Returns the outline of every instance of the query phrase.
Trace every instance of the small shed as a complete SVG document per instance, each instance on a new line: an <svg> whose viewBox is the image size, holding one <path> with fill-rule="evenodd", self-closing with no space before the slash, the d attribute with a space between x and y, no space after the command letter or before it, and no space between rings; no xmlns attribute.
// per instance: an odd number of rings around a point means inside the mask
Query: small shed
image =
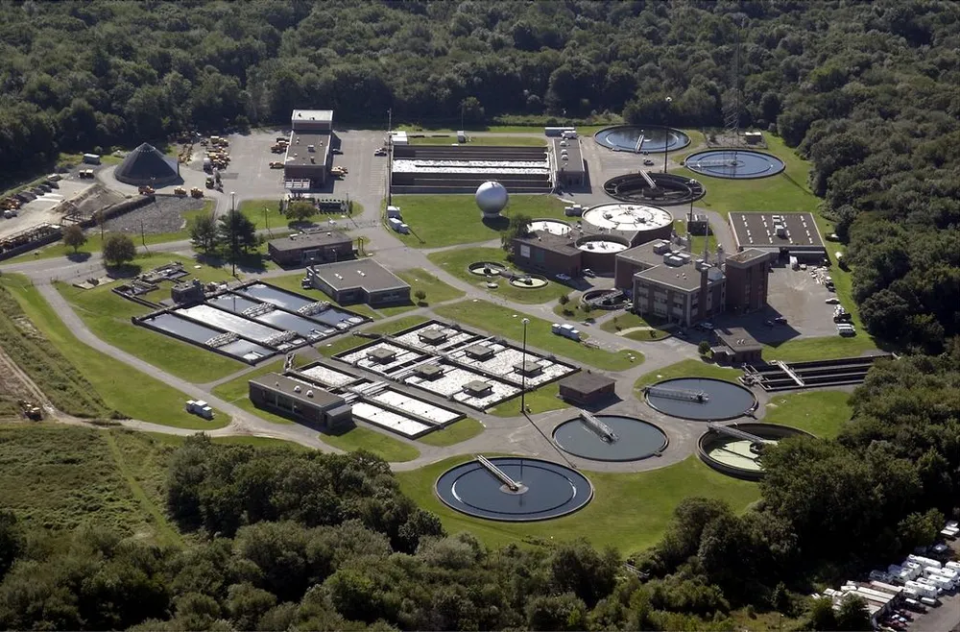
<svg viewBox="0 0 960 632"><path fill-rule="evenodd" d="M495 353L492 347L479 344L475 344L468 347L464 350L467 356L473 359L483 361L487 360L493 357Z"/></svg>
<svg viewBox="0 0 960 632"><path fill-rule="evenodd" d="M719 329L715 331L719 344L712 349L716 362L728 362L736 365L747 363L762 362L762 345L743 328Z"/></svg>
<svg viewBox="0 0 960 632"><path fill-rule="evenodd" d="M567 401L580 405L587 405L595 403L615 394L615 380L601 374L586 371L574 374L563 379L558 384L560 397Z"/></svg>
<svg viewBox="0 0 960 632"><path fill-rule="evenodd" d="M395 350L383 347L375 347L367 352L367 357L372 361L383 364L390 362L396 357L396 352Z"/></svg>
<svg viewBox="0 0 960 632"><path fill-rule="evenodd" d="M448 338L448 332L438 327L431 327L425 329L418 333L419 340L424 343L432 346L436 346L445 342Z"/></svg>
<svg viewBox="0 0 960 632"><path fill-rule="evenodd" d="M524 360L513 365L514 370L517 372L527 376L537 375L543 371L542 366L536 362L529 360Z"/></svg>
<svg viewBox="0 0 960 632"><path fill-rule="evenodd" d="M481 380L473 380L466 383L462 386L463 391L474 397L481 397L492 392L492 384Z"/></svg>
<svg viewBox="0 0 960 632"><path fill-rule="evenodd" d="M414 368L414 373L419 377L426 380L435 380L443 374L443 370L439 366L431 364L424 364Z"/></svg>

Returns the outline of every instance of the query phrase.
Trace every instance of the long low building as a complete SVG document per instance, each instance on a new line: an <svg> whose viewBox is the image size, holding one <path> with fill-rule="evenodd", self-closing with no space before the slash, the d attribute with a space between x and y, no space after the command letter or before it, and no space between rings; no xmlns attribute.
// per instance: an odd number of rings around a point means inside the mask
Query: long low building
<svg viewBox="0 0 960 632"><path fill-rule="evenodd" d="M334 431L352 424L352 407L341 397L308 383L275 373L270 373L248 381L249 397L254 406L271 411L325 432Z"/></svg>
<svg viewBox="0 0 960 632"><path fill-rule="evenodd" d="M366 303L373 307L394 305L410 303L410 285L372 259L360 259L307 267L306 275L313 287L324 292L341 305Z"/></svg>
<svg viewBox="0 0 960 632"><path fill-rule="evenodd" d="M320 263L341 261L354 258L354 254L352 238L341 231L320 231L306 234L295 234L268 242L268 252L271 260L282 266L299 266Z"/></svg>
<svg viewBox="0 0 960 632"><path fill-rule="evenodd" d="M546 147L513 146L476 146L394 145L391 166L391 187L393 193L474 193L482 183L492 180L502 183L511 193L549 193L552 189L552 175Z"/></svg>
<svg viewBox="0 0 960 632"><path fill-rule="evenodd" d="M330 165L333 119L333 110L294 110L291 119L291 132L284 160L284 177L287 189L298 191L305 191L321 187L326 183Z"/></svg>

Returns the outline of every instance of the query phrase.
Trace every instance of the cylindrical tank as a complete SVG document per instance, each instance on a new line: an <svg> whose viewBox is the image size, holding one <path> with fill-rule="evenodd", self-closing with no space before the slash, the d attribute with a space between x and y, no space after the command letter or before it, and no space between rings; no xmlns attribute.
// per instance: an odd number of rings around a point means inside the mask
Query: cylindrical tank
<svg viewBox="0 0 960 632"><path fill-rule="evenodd" d="M505 187L498 182L493 181L489 181L482 184L477 190L475 196L476 203L482 212L482 217L486 219L499 217L501 212L506 206L509 200L509 196Z"/></svg>
<svg viewBox="0 0 960 632"><path fill-rule="evenodd" d="M616 265L616 255L630 247L630 243L626 238L611 234L594 234L579 238L576 242L576 246L581 252L581 268L590 269L597 273L604 274L613 273Z"/></svg>

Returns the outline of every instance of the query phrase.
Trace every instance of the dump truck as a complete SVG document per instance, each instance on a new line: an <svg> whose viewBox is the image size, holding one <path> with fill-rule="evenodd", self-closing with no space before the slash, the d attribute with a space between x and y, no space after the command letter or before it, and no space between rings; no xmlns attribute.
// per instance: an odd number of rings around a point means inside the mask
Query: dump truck
<svg viewBox="0 0 960 632"><path fill-rule="evenodd" d="M271 169L283 169L284 167L284 163L280 161L273 161L275 162L270 162L269 165Z"/></svg>
<svg viewBox="0 0 960 632"><path fill-rule="evenodd" d="M278 143L271 146L271 152L276 153L284 153L286 150L287 145Z"/></svg>
<svg viewBox="0 0 960 632"><path fill-rule="evenodd" d="M43 417L43 412L41 408L33 403L25 400L20 400L19 405L23 415L28 419L35 421L40 421Z"/></svg>
<svg viewBox="0 0 960 632"><path fill-rule="evenodd" d="M94 171L91 169L87 169L83 170L78 171L78 177L83 178L94 178Z"/></svg>
<svg viewBox="0 0 960 632"><path fill-rule="evenodd" d="M205 184L206 188L211 189L213 189L215 184L214 178L211 176L206 178Z"/></svg>
<svg viewBox="0 0 960 632"><path fill-rule="evenodd" d="M190 190L190 193L191 197L196 198L200 198L204 197L204 193L202 189L195 187Z"/></svg>
<svg viewBox="0 0 960 632"><path fill-rule="evenodd" d="M187 192L185 188L181 187L177 186L179 187L175 187L173 191L174 195L176 195L185 196Z"/></svg>
<svg viewBox="0 0 960 632"><path fill-rule="evenodd" d="M142 195L154 195L156 191L153 187L147 185L143 185L138 188L138 192Z"/></svg>

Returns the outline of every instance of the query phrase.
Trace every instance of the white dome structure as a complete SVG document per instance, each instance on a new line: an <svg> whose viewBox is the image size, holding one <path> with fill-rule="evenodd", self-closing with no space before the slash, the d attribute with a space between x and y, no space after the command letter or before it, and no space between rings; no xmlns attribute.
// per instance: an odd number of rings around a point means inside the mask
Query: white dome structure
<svg viewBox="0 0 960 632"><path fill-rule="evenodd" d="M476 202L482 213L484 218L496 218L500 216L500 212L505 208L509 200L509 196L505 187L498 182L493 181L489 181L482 184L477 190L475 197Z"/></svg>

